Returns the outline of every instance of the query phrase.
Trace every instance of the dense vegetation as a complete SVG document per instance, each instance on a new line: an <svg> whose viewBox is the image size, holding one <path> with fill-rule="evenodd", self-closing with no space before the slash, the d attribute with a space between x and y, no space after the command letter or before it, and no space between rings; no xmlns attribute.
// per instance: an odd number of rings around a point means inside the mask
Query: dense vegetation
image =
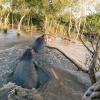
<svg viewBox="0 0 100 100"><path fill-rule="evenodd" d="M12 26L12 28L15 27L17 28L17 32L20 33L20 30L24 30L27 32L31 31L40 30L47 34L59 35L64 37L65 38L71 39L73 38L75 42L78 38L79 34L85 33L94 34L100 34L100 13L98 12L94 14L93 15L91 10L91 14L88 15L84 14L86 10L84 10L84 6L83 4L87 3L88 6L91 2L94 2L94 0L89 2L90 1L84 0L45 0L6 0L1 0L0 3L0 28L5 30ZM94 6L99 9L99 4L98 4ZM8 5L10 6L7 7L7 4ZM87 10L89 10L88 7ZM5 6L3 6L4 4Z"/></svg>

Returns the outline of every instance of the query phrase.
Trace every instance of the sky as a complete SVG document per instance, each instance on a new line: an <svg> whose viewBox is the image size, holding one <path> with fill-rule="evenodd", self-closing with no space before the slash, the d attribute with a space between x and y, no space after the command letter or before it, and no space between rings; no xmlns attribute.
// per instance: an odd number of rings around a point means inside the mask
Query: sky
<svg viewBox="0 0 100 100"><path fill-rule="evenodd" d="M85 2L82 2L82 0L79 0L80 2L79 2L79 5L77 6L78 8L75 9L78 9L77 12L73 12L73 14L75 17L79 17L85 15L93 14L96 13L97 11L96 11L96 8L95 8L97 4L100 4L100 0L94 0L94 1L93 0L87 0L87 1L85 0ZM99 12L100 12L100 9L99 9ZM81 10L81 9L83 9ZM82 10L84 10L82 11Z"/></svg>

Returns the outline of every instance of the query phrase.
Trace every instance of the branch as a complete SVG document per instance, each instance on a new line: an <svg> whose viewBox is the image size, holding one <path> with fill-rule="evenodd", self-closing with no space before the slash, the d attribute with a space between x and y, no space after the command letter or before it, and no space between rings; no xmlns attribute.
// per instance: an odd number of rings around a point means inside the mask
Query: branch
<svg viewBox="0 0 100 100"><path fill-rule="evenodd" d="M92 40L91 42L90 42L93 49L93 51L95 51Z"/></svg>
<svg viewBox="0 0 100 100"><path fill-rule="evenodd" d="M100 47L100 38L97 42L96 47L96 49L99 47L100 49L99 45ZM98 52L98 59L100 63L99 51ZM98 47L97 47L97 46L98 46Z"/></svg>
<svg viewBox="0 0 100 100"><path fill-rule="evenodd" d="M97 59L98 61L100 47L100 42L99 44L100 41L98 41L96 45L96 51L94 53L93 58L89 66L89 75L92 83L93 85L96 81L95 72L94 74L94 69L96 65Z"/></svg>
<svg viewBox="0 0 100 100"><path fill-rule="evenodd" d="M66 54L57 48L56 47L46 46L46 47L51 49L55 49L62 53L65 57L73 63L78 69L77 72L79 70L85 72L83 73L88 73L88 70L86 70L82 68L84 66L81 65L73 59L68 57Z"/></svg>
<svg viewBox="0 0 100 100"><path fill-rule="evenodd" d="M90 53L94 54L94 52L90 50L84 42L81 37L81 35L79 35L79 39L80 39L82 43Z"/></svg>
<svg viewBox="0 0 100 100"><path fill-rule="evenodd" d="M99 64L100 62L100 58L98 56Z"/></svg>

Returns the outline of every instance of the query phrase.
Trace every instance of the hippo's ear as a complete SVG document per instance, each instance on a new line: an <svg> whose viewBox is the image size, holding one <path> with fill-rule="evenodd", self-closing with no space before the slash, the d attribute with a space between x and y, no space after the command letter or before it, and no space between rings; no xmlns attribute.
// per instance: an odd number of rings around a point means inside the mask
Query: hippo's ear
<svg viewBox="0 0 100 100"><path fill-rule="evenodd" d="M35 50L34 49L30 49L31 54L34 56L35 54Z"/></svg>

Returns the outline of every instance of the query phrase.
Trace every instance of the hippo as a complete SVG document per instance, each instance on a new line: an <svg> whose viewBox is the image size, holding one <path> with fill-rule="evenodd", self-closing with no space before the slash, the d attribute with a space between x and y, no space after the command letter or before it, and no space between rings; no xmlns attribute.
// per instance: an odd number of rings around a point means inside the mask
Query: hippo
<svg viewBox="0 0 100 100"><path fill-rule="evenodd" d="M45 50L46 44L46 35L42 35L42 36L37 38L34 43L32 47L36 53L40 52Z"/></svg>
<svg viewBox="0 0 100 100"><path fill-rule="evenodd" d="M21 58L19 62L13 71L8 77L8 80L6 81L14 83L17 85L22 87L23 88L31 89L34 88L38 88L39 84L37 72L37 67L36 69L34 62L33 64L34 54L34 50L32 49L27 49Z"/></svg>

